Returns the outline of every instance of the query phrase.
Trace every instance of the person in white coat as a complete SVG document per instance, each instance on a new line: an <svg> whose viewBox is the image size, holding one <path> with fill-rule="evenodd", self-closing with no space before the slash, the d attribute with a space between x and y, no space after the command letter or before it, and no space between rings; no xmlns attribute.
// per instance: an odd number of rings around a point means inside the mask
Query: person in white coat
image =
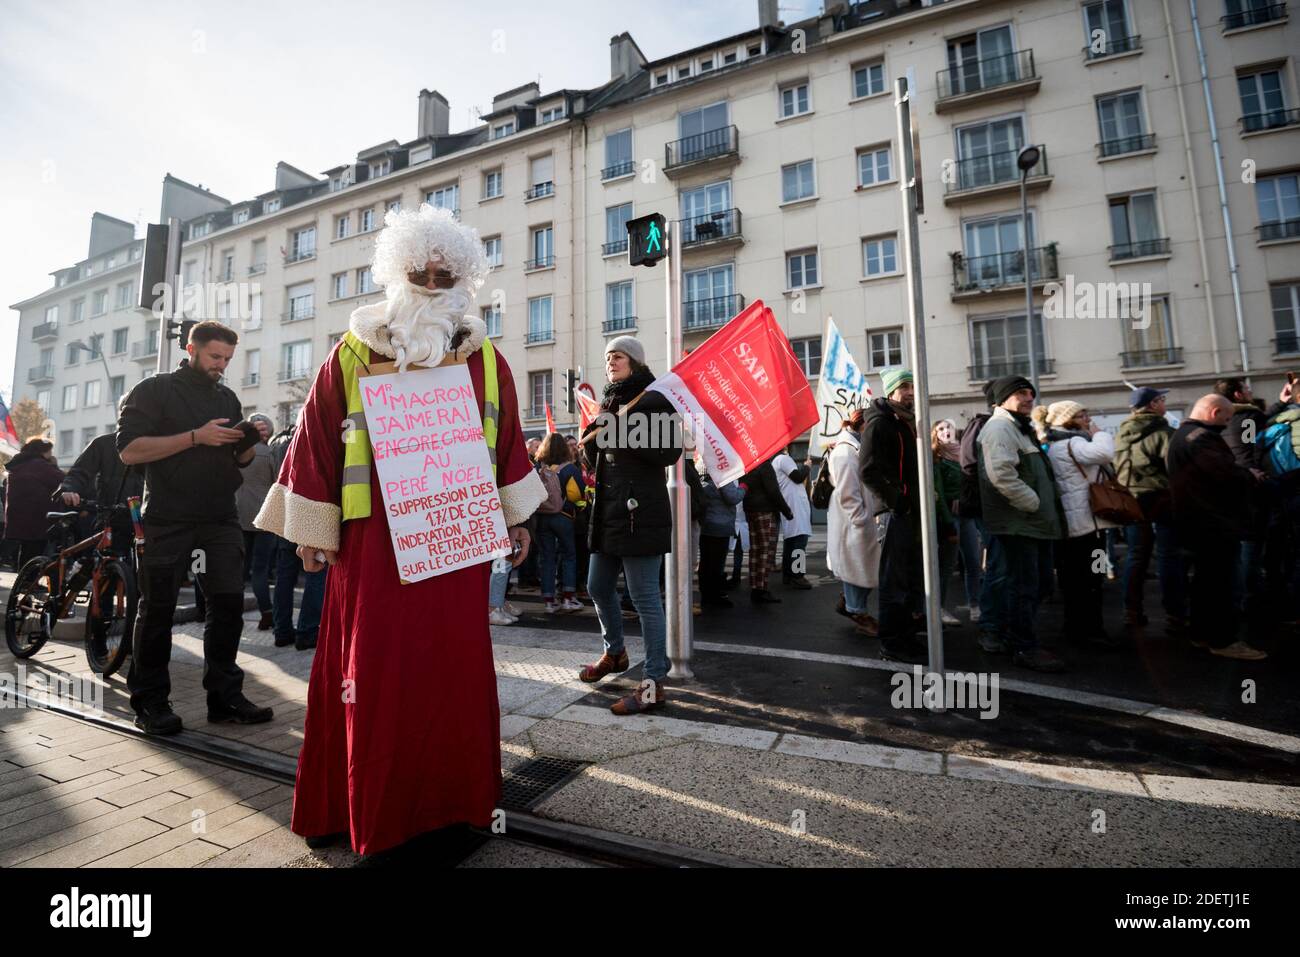
<svg viewBox="0 0 1300 957"><path fill-rule="evenodd" d="M1102 615L1102 589L1108 566L1103 531L1117 525L1093 515L1088 488L1113 464L1115 449L1113 436L1097 427L1082 404L1067 400L1033 409L1032 417L1047 450L1065 518L1066 538L1057 548L1057 571L1064 599L1066 637L1069 641L1108 649L1117 647L1120 643L1106 634Z"/></svg>
<svg viewBox="0 0 1300 957"><path fill-rule="evenodd" d="M805 486L810 470L808 462L801 466L797 465L788 448L772 460L779 490L792 513L792 518L781 517L780 529L783 540L783 582L786 586L801 590L812 589L812 584L806 581L806 551L811 532L811 504Z"/></svg>
<svg viewBox="0 0 1300 957"><path fill-rule="evenodd" d="M842 583L843 593L837 604L837 612L853 620L859 633L871 637L878 637L879 624L866 610L870 590L879 585L881 546L875 514L880 508L873 494L863 483L858 465L860 443L859 438L865 419L860 408L850 416L829 455L828 463L834 488L827 514L827 559L830 570Z"/></svg>

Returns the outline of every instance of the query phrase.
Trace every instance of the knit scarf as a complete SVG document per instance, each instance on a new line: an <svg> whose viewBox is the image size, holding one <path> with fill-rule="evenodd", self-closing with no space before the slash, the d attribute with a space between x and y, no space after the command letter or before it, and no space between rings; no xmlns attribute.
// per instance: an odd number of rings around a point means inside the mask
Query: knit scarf
<svg viewBox="0 0 1300 957"><path fill-rule="evenodd" d="M655 380L655 376L648 370L633 371L627 378L618 381L608 383L604 390L601 406L601 412L616 413L625 405L643 392Z"/></svg>

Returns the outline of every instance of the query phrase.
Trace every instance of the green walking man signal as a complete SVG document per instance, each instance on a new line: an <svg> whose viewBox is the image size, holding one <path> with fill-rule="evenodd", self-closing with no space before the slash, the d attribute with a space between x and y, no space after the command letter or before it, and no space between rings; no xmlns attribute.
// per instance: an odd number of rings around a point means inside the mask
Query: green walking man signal
<svg viewBox="0 0 1300 957"><path fill-rule="evenodd" d="M655 213L637 219L629 220L626 224L628 235L628 257L629 265L635 266L639 265L654 266L665 256L664 241L666 220L663 215Z"/></svg>

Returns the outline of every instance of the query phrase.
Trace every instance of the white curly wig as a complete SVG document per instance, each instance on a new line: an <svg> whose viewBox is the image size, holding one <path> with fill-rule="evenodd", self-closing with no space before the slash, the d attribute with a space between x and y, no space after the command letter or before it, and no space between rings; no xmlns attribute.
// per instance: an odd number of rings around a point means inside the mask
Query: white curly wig
<svg viewBox="0 0 1300 957"><path fill-rule="evenodd" d="M376 242L372 267L372 278L378 286L386 289L393 284L407 284L409 273L423 269L431 259L438 258L450 272L474 294L484 285L490 268L478 231L457 221L450 210L432 207L425 202L415 212L404 210L389 211L385 217L385 225Z"/></svg>

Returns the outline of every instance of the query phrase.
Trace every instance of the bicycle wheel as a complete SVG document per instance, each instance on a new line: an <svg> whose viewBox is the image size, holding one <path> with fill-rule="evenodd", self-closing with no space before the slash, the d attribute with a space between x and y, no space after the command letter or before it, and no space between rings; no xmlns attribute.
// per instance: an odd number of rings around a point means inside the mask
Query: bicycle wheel
<svg viewBox="0 0 1300 957"><path fill-rule="evenodd" d="M108 560L102 565L97 589L98 609L94 607L94 600L88 608L85 627L85 647L88 664L92 671L106 678L119 670L130 651L138 606L138 595L133 568L129 564L118 560Z"/></svg>
<svg viewBox="0 0 1300 957"><path fill-rule="evenodd" d="M6 642L13 655L19 658L27 658L37 653L52 635L57 596L51 594L51 577L45 566L52 560L47 555L32 559L22 567L16 578L7 603L5 626Z"/></svg>

